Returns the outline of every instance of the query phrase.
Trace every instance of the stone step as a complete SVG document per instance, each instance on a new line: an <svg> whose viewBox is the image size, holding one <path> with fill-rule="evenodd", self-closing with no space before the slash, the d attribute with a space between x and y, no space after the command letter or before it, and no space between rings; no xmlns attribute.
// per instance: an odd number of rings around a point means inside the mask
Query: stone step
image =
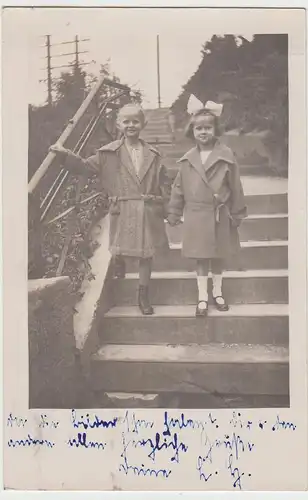
<svg viewBox="0 0 308 500"><path fill-rule="evenodd" d="M165 107L160 107L162 108L147 109L146 108L145 113L148 119L152 121L153 120L162 117L168 116L169 112L169 108Z"/></svg>
<svg viewBox="0 0 308 500"><path fill-rule="evenodd" d="M115 392L111 392L106 394L106 395L110 401L110 406L116 408L122 408L126 409L131 408L159 408L159 394L153 394L131 393Z"/></svg>
<svg viewBox="0 0 308 500"><path fill-rule="evenodd" d="M164 124L162 127L162 125L158 126L155 125L151 126L147 126L142 132L141 138L142 137L145 135L154 135L158 137L166 135L172 136L171 131L168 126L168 124Z"/></svg>
<svg viewBox="0 0 308 500"><path fill-rule="evenodd" d="M261 194L245 194L245 200L247 207L248 212L250 219L258 215L264 215L264 218L271 215L276 214L281 218L284 218L288 213L288 200L287 193ZM245 176L243 180L245 184ZM244 188L245 191L245 185Z"/></svg>
<svg viewBox="0 0 308 500"><path fill-rule="evenodd" d="M288 241L249 241L241 243L241 251L237 262L233 259L226 263L226 270L271 269L288 269ZM157 255L153 261L153 271L194 271L196 264L195 259L187 259L182 256L182 244L170 244L170 249L165 255ZM127 259L127 272L138 272L138 259Z"/></svg>
<svg viewBox="0 0 308 500"><path fill-rule="evenodd" d="M168 117L160 117L154 120L152 118L147 124L144 130L146 132L150 131L154 131L158 133L166 131L170 132L170 128L168 120Z"/></svg>
<svg viewBox="0 0 308 500"><path fill-rule="evenodd" d="M247 206L248 214L262 214L266 215L275 214L288 214L288 200L287 193L277 193L275 194L246 194L245 199Z"/></svg>
<svg viewBox="0 0 308 500"><path fill-rule="evenodd" d="M209 344L205 346L179 345L172 346L166 345L106 345L100 348L98 352L92 356L91 369L91 378L94 390L103 390L107 392L146 392L150 393L165 392L197 393L208 394L273 395L287 396L289 392L289 356L287 348L268 345L214 344Z"/></svg>
<svg viewBox="0 0 308 500"><path fill-rule="evenodd" d="M259 344L288 345L288 304L244 304L240 305L231 305L228 312L219 312L213 306L209 307L208 318L195 318L195 305L156 306L152 316L143 316L137 306L118 306L109 310L102 319L100 331L101 341L105 343L136 344L158 344L162 343L175 344L206 344L210 342Z"/></svg>
<svg viewBox="0 0 308 500"><path fill-rule="evenodd" d="M145 136L146 135L154 135L158 137L167 135L169 136L173 135L171 133L171 131L168 126L168 124L165 124L165 126L159 128L155 126L150 127L146 127L141 133L141 137Z"/></svg>
<svg viewBox="0 0 308 500"><path fill-rule="evenodd" d="M240 164L239 167L241 176L247 175L259 177L267 177L272 176L274 172L273 169L266 165L250 165ZM171 158L162 158L162 162L167 169L169 177L173 180L175 179L178 172L180 168L180 166L175 159ZM160 149L162 145L158 144L158 149ZM170 142L169 140L165 142Z"/></svg>
<svg viewBox="0 0 308 500"><path fill-rule="evenodd" d="M149 121L144 129L144 132L153 131L158 134L168 130L170 133L171 129L168 121L168 117L159 117Z"/></svg>
<svg viewBox="0 0 308 500"><path fill-rule="evenodd" d="M243 221L239 229L239 233L241 241L258 241L281 240L288 240L288 214L257 214L255 215L250 215L245 219ZM183 228L182 224L172 227L166 222L166 229L170 243L180 243L182 240Z"/></svg>
<svg viewBox="0 0 308 500"><path fill-rule="evenodd" d="M228 271L224 273L223 286L225 296L230 304L255 303L288 303L288 270L257 270L255 271ZM196 304L198 295L197 288L196 274L193 272L158 272L152 274L150 289L152 305L169 305ZM127 275L124 280L113 279L112 284L113 302L118 306L137 305L137 292L139 281L139 277L138 273L132 273ZM209 280L209 294L211 289L211 280Z"/></svg>
<svg viewBox="0 0 308 500"><path fill-rule="evenodd" d="M144 132L153 131L154 131L159 134L167 130L170 132L171 128L170 130L169 119L168 114L160 115L157 116L152 114L147 117L147 123Z"/></svg>
<svg viewBox="0 0 308 500"><path fill-rule="evenodd" d="M161 145L159 149L164 159L165 158L172 159L176 161L182 157L193 145L190 142L189 146L188 144L174 144L172 141L172 144Z"/></svg>
<svg viewBox="0 0 308 500"><path fill-rule="evenodd" d="M220 394L218 395L212 394L169 392L163 392L154 394L142 393L120 393L114 392L102 393L102 391L96 391L94 398L93 408L117 408L126 409L141 408L188 409L239 408L285 408L290 406L290 399L288 395L284 396L270 395L259 395Z"/></svg>
<svg viewBox="0 0 308 500"><path fill-rule="evenodd" d="M159 143L162 143L162 147L166 144L171 144L173 139L170 130L164 130L158 131L154 130L150 129L152 130L146 130L139 136L145 141L150 143L154 140ZM161 147L159 144L157 147L161 155L161 150L160 152ZM178 167L178 164L176 164L172 167Z"/></svg>
<svg viewBox="0 0 308 500"><path fill-rule="evenodd" d="M156 144L158 144L157 148L160 149L161 148L161 144L167 143L168 144L172 143L172 136L169 132L156 134L155 132L145 132L141 135L141 139L142 139L150 144L158 143Z"/></svg>
<svg viewBox="0 0 308 500"><path fill-rule="evenodd" d="M157 401L160 405L160 408L194 409L197 408L203 409L222 408L290 408L290 399L289 394L285 395L258 395L252 394L248 395L230 394L214 394L206 395L195 393L161 393Z"/></svg>

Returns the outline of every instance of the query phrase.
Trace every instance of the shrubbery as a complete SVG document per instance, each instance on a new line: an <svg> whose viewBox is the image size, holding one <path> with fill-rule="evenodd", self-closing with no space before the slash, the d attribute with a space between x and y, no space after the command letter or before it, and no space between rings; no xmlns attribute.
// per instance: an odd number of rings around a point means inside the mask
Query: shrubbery
<svg viewBox="0 0 308 500"><path fill-rule="evenodd" d="M212 100L224 103L224 110L222 118L223 125L226 130L239 129L243 132L249 132L256 129L261 130L268 130L270 134L267 145L282 168L286 168L288 160L288 36L283 34L264 34L256 35L251 41L232 35L220 36L213 36L211 40L205 44L202 50L202 60L197 70L183 87L183 91L172 107L179 126L187 120L186 109L188 99L191 93L204 103L208 100Z"/></svg>

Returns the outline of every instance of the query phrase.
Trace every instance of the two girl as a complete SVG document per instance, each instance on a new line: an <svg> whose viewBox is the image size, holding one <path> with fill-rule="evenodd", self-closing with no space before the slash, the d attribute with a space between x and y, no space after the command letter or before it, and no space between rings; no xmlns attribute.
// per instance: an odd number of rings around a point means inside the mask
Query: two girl
<svg viewBox="0 0 308 500"><path fill-rule="evenodd" d="M184 257L195 259L196 263L198 294L198 303L196 309L196 317L206 316L208 311L208 273L211 269L213 288L213 298L216 308L221 311L227 311L229 307L222 291L222 275L225 265L225 260L240 249L238 228L243 218L247 216L243 190L240 178L238 166L231 150L218 141L219 134L218 119L222 110L222 106L209 101L205 106L198 109L192 114L186 130L186 135L195 142L195 147L189 151L179 160L180 170L173 185L168 211L168 221L172 226L181 222L181 218L184 212L182 253Z"/></svg>
<svg viewBox="0 0 308 500"><path fill-rule="evenodd" d="M172 226L179 223L184 212L183 237L183 256L197 260L197 281L199 296L195 316L206 316L208 311L208 273L210 268L212 273L214 303L221 312L229 309L222 291L222 276L225 260L233 251L239 249L239 241L237 229L241 221L246 215L245 201L238 168L231 150L219 143L218 118L221 112L221 106L214 103L209 103L192 114L187 129L187 136L195 141L196 146L183 156L180 161L180 170L174 183L168 208L168 221ZM149 296L149 287L153 256L159 251L168 250L168 242L164 223L169 195L169 183L167 174L157 150L139 138L140 133L146 124L145 115L140 107L132 104L123 107L118 114L117 125L123 137L99 149L96 154L85 160L59 145L55 145L51 148L60 158L64 167L76 174L87 175L99 174L103 190L107 192L110 202L110 251L114 257L134 257L139 259L139 284L138 303L142 314L149 315L154 313ZM125 277L125 269L122 264L118 270L119 277Z"/></svg>

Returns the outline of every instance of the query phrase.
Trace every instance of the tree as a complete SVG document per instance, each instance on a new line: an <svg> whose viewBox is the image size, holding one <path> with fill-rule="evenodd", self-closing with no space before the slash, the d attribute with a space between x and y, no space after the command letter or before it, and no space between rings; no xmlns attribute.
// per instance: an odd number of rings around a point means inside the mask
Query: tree
<svg viewBox="0 0 308 500"><path fill-rule="evenodd" d="M237 128L245 132L257 129L270 131L269 146L274 150L280 149L279 161L286 165L288 160L288 39L286 35L279 35L266 34L264 35L255 35L251 42L244 38L231 35L220 37L216 35L202 47L202 60L196 71L184 86L181 94L171 107L180 123L187 119L186 111L188 98L192 93L204 103L208 100L218 100L225 103L222 120L225 129Z"/></svg>
<svg viewBox="0 0 308 500"><path fill-rule="evenodd" d="M54 88L56 96L56 107L62 106L66 107L70 109L78 108L85 97L87 91L86 80L86 73L78 67L72 72L62 72L60 77L54 81Z"/></svg>

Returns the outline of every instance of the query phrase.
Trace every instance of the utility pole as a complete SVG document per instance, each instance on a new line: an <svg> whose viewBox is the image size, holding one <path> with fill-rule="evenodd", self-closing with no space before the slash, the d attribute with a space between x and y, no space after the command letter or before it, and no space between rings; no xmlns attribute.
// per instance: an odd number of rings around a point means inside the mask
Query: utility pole
<svg viewBox="0 0 308 500"><path fill-rule="evenodd" d="M79 58L78 41L79 43L78 35L76 35L75 38L75 72L77 72L79 68Z"/></svg>
<svg viewBox="0 0 308 500"><path fill-rule="evenodd" d="M52 103L52 87L51 68L51 60L50 41L50 35L46 35L46 39L47 57L47 90L48 96L47 101L49 106L51 107Z"/></svg>
<svg viewBox="0 0 308 500"><path fill-rule="evenodd" d="M83 39L79 39L78 35L76 35L73 41L64 42L53 44L51 44L51 36L46 34L46 44L43 46L47 49L47 54L43 59L47 59L47 80L39 80L41 81L47 82L47 101L49 106L53 105L52 104L52 70L62 68L73 68L74 72L77 73L81 66L90 64L90 62L80 62L80 54L84 54L90 51L79 51L79 43L89 41L89 38ZM55 54L51 55L51 48L57 46L67 45L68 44L74 44L75 48L74 52ZM74 62L58 66L52 66L52 60L56 58L61 57L71 56L71 54L75 56ZM45 72L46 68L43 68Z"/></svg>
<svg viewBox="0 0 308 500"><path fill-rule="evenodd" d="M157 35L157 76L158 94L158 108L162 107L161 106L161 102L160 85L160 56L159 39L159 35Z"/></svg>

